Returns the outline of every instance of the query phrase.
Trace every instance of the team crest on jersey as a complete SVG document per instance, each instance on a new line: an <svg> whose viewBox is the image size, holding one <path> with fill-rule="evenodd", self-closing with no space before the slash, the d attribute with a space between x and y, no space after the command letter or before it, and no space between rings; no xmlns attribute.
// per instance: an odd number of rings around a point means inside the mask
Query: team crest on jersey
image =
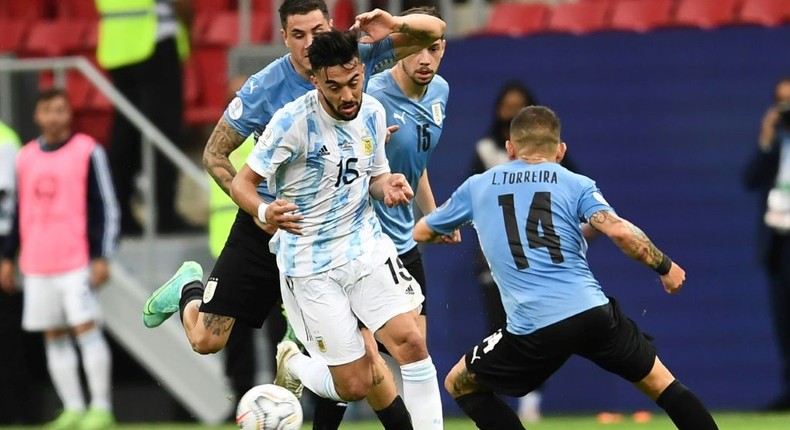
<svg viewBox="0 0 790 430"><path fill-rule="evenodd" d="M373 153L374 149L373 139L369 136L366 136L362 138L363 148L365 155L370 155Z"/></svg>
<svg viewBox="0 0 790 430"><path fill-rule="evenodd" d="M211 279L206 283L203 295L203 302L206 303L210 302L213 299L217 284L218 283L216 279Z"/></svg>
<svg viewBox="0 0 790 430"><path fill-rule="evenodd" d="M274 139L274 133L271 128L267 128L263 133L258 140L257 146L259 150L264 150L271 145Z"/></svg>
<svg viewBox="0 0 790 430"><path fill-rule="evenodd" d="M443 116L441 108L441 102L437 102L431 105L431 107L433 119L435 124L439 125L441 124L443 120Z"/></svg>
<svg viewBox="0 0 790 430"><path fill-rule="evenodd" d="M318 335L315 339L318 347L321 352L326 352L327 350L325 342L324 343L323 337L319 336Z"/></svg>

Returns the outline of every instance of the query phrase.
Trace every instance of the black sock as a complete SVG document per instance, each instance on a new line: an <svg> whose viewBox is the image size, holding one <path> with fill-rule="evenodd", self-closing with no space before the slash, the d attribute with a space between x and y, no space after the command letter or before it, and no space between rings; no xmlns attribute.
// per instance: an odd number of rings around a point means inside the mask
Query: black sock
<svg viewBox="0 0 790 430"><path fill-rule="evenodd" d="M186 306L190 301L195 300L202 300L203 293L204 289L204 285L199 281L193 281L182 288L181 296L179 302L179 315L183 324L183 313Z"/></svg>
<svg viewBox="0 0 790 430"><path fill-rule="evenodd" d="M480 430L509 430L511 429L520 430L525 429L515 412L497 395L491 392L475 392L455 398L456 403L460 406L464 413L472 419Z"/></svg>
<svg viewBox="0 0 790 430"><path fill-rule="evenodd" d="M383 426L385 430L412 430L413 428L408 410L407 410L402 398L398 395L389 406L381 410L375 412Z"/></svg>
<svg viewBox="0 0 790 430"><path fill-rule="evenodd" d="M314 414L313 426L313 430L337 430L339 427L347 408L347 403L328 399L320 397L317 397Z"/></svg>
<svg viewBox="0 0 790 430"><path fill-rule="evenodd" d="M679 430L717 430L718 428L710 413L698 398L686 387L677 380L675 380L660 394L656 401L657 405L664 409L667 414Z"/></svg>

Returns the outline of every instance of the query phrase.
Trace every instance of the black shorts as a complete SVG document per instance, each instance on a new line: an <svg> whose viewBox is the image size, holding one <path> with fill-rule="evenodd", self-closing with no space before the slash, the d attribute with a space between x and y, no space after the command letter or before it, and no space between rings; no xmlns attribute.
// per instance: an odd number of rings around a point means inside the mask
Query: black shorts
<svg viewBox="0 0 790 430"><path fill-rule="evenodd" d="M274 306L281 301L278 268L276 262L276 256L269 251L268 243L272 237L257 226L250 215L240 209L237 214L227 240L208 279L207 284L214 283L214 294L207 303L204 299L199 310L205 313L233 317L254 327L260 328Z"/></svg>
<svg viewBox="0 0 790 430"><path fill-rule="evenodd" d="M468 370L476 375L477 382L484 388L505 395L520 397L537 388L564 364L570 356L575 354L590 360L602 368L632 382L640 381L650 373L656 357L656 350L650 338L639 330L635 323L623 314L615 300L610 297L610 303L586 311L526 335L514 335L502 329L485 339L465 355L465 362Z"/></svg>
<svg viewBox="0 0 790 430"><path fill-rule="evenodd" d="M427 313L427 287L426 280L421 253L418 246L415 247L404 253L399 255L399 257L404 266L409 273L420 285L422 293L425 298L420 314L425 316Z"/></svg>

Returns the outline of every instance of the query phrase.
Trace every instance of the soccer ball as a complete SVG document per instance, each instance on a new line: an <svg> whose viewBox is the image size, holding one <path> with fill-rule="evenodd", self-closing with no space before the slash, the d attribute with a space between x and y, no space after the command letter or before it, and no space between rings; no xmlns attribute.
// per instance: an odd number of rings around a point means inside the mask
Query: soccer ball
<svg viewBox="0 0 790 430"><path fill-rule="evenodd" d="M270 383L253 387L243 395L237 405L236 422L239 428L243 430L300 430L303 420L303 412L299 401L294 394L282 387Z"/></svg>

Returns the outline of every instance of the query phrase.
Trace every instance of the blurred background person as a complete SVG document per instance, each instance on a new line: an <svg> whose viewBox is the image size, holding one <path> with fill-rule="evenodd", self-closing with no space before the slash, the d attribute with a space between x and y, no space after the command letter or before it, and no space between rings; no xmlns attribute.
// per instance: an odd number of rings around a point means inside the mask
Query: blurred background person
<svg viewBox="0 0 790 430"><path fill-rule="evenodd" d="M37 99L34 116L42 134L22 148L16 157L17 201L13 227L4 245L0 267L0 287L7 293L15 292L14 259L19 248L19 265L24 277L25 289L22 328L31 332L44 332L45 349L50 376L63 407L62 414L47 427L54 430L69 429L96 430L108 428L114 424L110 394L111 354L105 338L97 323L100 317L99 304L94 290L109 279L109 259L116 246L118 227L118 211L105 152L91 136L71 131L72 112L66 94L60 88L42 91ZM90 395L90 408L86 410L79 370L80 356ZM79 346L79 356L71 336Z"/></svg>
<svg viewBox="0 0 790 430"><path fill-rule="evenodd" d="M757 146L746 167L745 176L745 185L749 189L760 193L761 214L757 242L760 261L768 277L774 329L780 355L782 374L782 392L766 409L770 411L790 411L790 76L778 81L774 90L774 102L768 109L763 118Z"/></svg>
<svg viewBox="0 0 790 430"><path fill-rule="evenodd" d="M183 96L181 59L188 55L188 45L179 29L187 28L193 13L191 0L95 0L100 17L97 56L98 63L108 71L116 88L134 105L169 139L178 146L183 145ZM142 227L135 217L132 202L135 195L136 177L141 169L141 134L123 115L117 114L112 128L109 155L121 210L121 234L141 234ZM156 202L145 202L156 206L158 230L162 232L174 232L186 230L190 226L176 213L175 204L178 170L157 150L155 176Z"/></svg>

